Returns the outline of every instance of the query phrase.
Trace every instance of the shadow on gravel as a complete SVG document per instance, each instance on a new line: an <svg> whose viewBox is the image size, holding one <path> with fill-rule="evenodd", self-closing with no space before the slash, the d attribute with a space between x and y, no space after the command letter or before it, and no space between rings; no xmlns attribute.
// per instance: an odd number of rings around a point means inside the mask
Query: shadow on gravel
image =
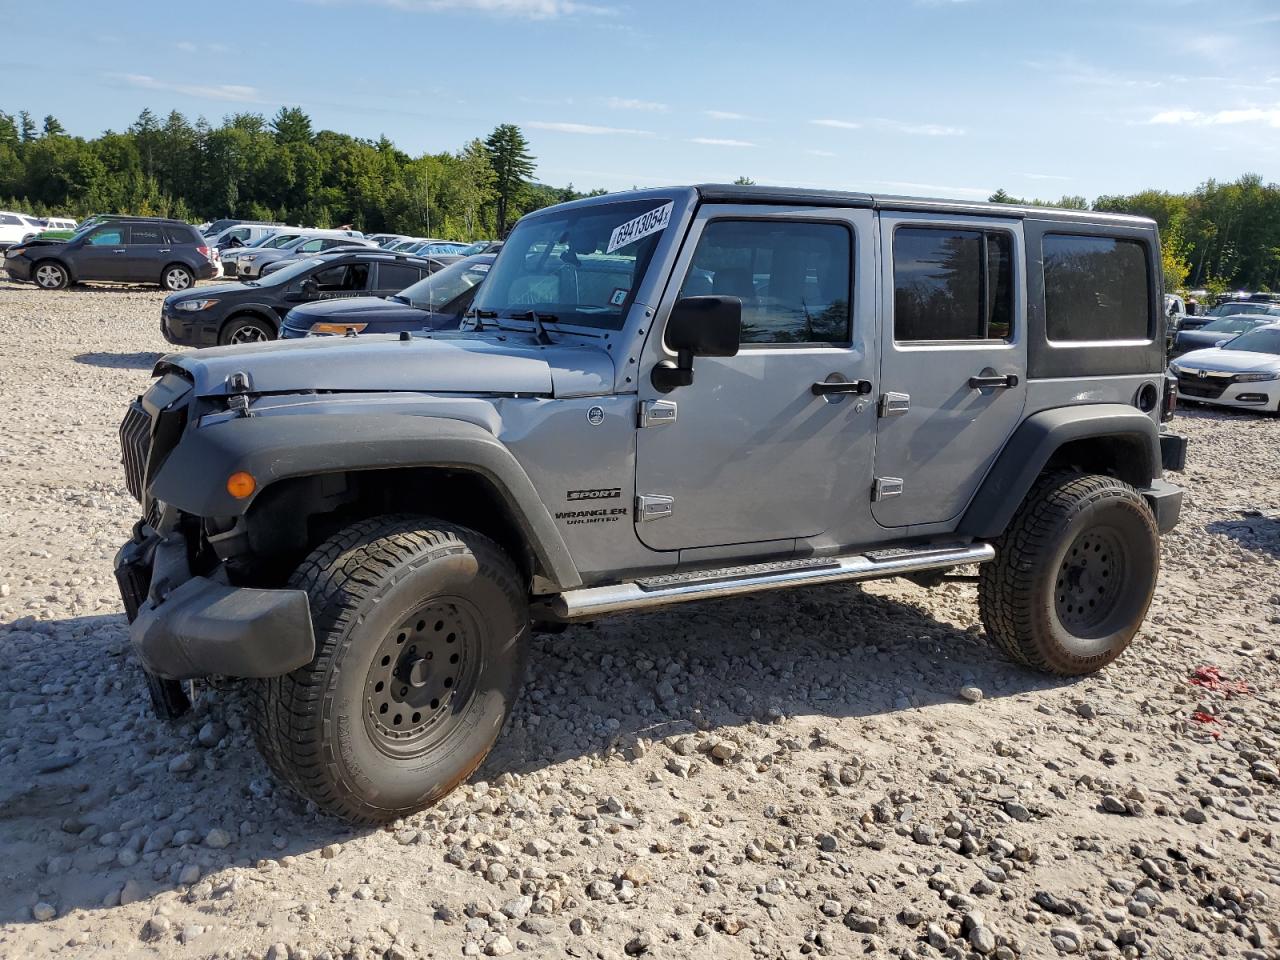
<svg viewBox="0 0 1280 960"><path fill-rule="evenodd" d="M94 352L80 354L74 357L75 362L106 368L125 369L145 369L150 370L164 354L157 352L143 351L131 353Z"/></svg>
<svg viewBox="0 0 1280 960"><path fill-rule="evenodd" d="M1262 514L1256 510L1241 511L1241 520L1220 520L1209 523L1206 527L1207 531L1224 535L1234 540L1246 549L1268 554L1273 557L1280 557L1280 516Z"/></svg>
<svg viewBox="0 0 1280 960"><path fill-rule="evenodd" d="M246 736L239 735L210 750L196 746L201 724L238 712L232 698L218 690L179 724L166 725L151 716L144 683L130 649L122 614L0 625L0 658L11 665L7 700L0 696L0 726L24 732L0 757L0 828L5 858L18 870L0 878L0 900L16 908L0 910L0 922L30 923L33 898L56 900L58 912L108 907L126 879L134 881L136 896L147 898L178 887L182 869L194 866L218 890L222 869L314 852L363 832L308 810L307 805L274 782ZM960 629L903 600L874 595L848 585L681 606L535 637L526 685L507 730L474 779L493 779L505 772L524 773L650 739L808 714L831 719L900 716L906 724L933 722L915 709L956 702L960 685L977 684L988 700L1045 690L1067 683L1013 666L983 641L976 629ZM90 663L101 680L78 682L99 695L77 696L75 666ZM227 849L211 849L200 841L215 827L233 831ZM962 623L972 614L972 604L958 597L947 600ZM180 846L171 836L174 829L192 829L191 842ZM170 829L170 840L150 849L157 827ZM66 722L52 720L73 699L76 707ZM119 861L116 852L132 845L135 853Z"/></svg>

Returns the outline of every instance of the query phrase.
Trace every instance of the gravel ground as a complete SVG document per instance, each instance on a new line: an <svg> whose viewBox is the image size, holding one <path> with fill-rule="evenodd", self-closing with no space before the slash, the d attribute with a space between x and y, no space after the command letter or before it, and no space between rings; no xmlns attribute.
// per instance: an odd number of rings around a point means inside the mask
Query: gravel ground
<svg viewBox="0 0 1280 960"><path fill-rule="evenodd" d="M1165 540L1161 586L1145 628L1125 657L1100 675L1067 683L1008 666L984 643L971 584L925 590L900 582L788 592L618 619L536 640L526 692L502 741L475 779L433 810L384 830L357 831L319 816L274 784L249 741L233 692L211 691L187 720L171 728L152 719L111 574L111 557L136 515L118 466L115 426L161 351L157 292L102 288L48 293L0 281L1 400L8 415L0 436L0 881L0 956L301 958L554 957L1051 956L1280 957L1280 813L1277 562L1280 557L1280 422L1253 416L1189 410L1177 422L1192 441L1183 524Z"/></svg>

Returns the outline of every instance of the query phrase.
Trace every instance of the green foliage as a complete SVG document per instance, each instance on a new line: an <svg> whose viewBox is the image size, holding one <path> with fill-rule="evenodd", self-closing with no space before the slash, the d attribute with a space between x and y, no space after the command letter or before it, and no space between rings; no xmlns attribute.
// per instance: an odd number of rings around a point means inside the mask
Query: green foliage
<svg viewBox="0 0 1280 960"><path fill-rule="evenodd" d="M736 178L733 182L736 185L754 185L757 181L747 176L743 175Z"/></svg>
<svg viewBox="0 0 1280 960"><path fill-rule="evenodd" d="M42 133L28 112L0 113L0 207L44 215L60 214L80 217L106 212L172 216L196 220L231 216L327 227L349 222L359 229L464 239L493 236L527 211L582 195L571 188L557 188L531 183L535 162L518 127L500 125L487 140L473 139L457 151L411 157L384 137L374 142L327 130L314 131L309 116L299 107L283 107L269 120L256 113L233 113L215 127L201 117L193 123L176 110L163 117L147 109L123 132L108 131L93 139L69 136L57 118L45 117Z"/></svg>

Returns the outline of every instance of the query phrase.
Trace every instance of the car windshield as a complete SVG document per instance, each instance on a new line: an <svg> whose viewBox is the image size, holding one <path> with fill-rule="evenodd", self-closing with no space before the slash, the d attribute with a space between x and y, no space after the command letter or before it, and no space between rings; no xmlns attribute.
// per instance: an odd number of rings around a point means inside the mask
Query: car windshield
<svg viewBox="0 0 1280 960"><path fill-rule="evenodd" d="M1215 320L1205 324L1202 329L1207 332L1241 333L1252 329L1260 324L1267 322L1266 320L1239 316L1232 316Z"/></svg>
<svg viewBox="0 0 1280 960"><path fill-rule="evenodd" d="M282 248L298 239L300 235L292 234L276 234L268 237L262 241L257 245L267 249L275 249Z"/></svg>
<svg viewBox="0 0 1280 960"><path fill-rule="evenodd" d="M1225 303L1215 306L1208 311L1208 315L1217 317L1221 317L1250 312L1251 304L1247 303L1234 302L1230 303Z"/></svg>
<svg viewBox="0 0 1280 960"><path fill-rule="evenodd" d="M526 319L532 309L549 321L618 330L672 214L673 203L662 198L597 204L534 215L521 221L513 230L475 302L479 316Z"/></svg>
<svg viewBox="0 0 1280 960"><path fill-rule="evenodd" d="M1223 346L1223 350L1242 351L1280 355L1280 326L1268 326L1255 329L1242 334Z"/></svg>
<svg viewBox="0 0 1280 960"><path fill-rule="evenodd" d="M260 280L247 282L247 286L273 287L285 284L314 267L325 263L326 259L318 258L309 258L292 262L286 266L263 276Z"/></svg>
<svg viewBox="0 0 1280 960"><path fill-rule="evenodd" d="M490 241L479 241L469 245L462 249L459 253L464 256L468 256L483 253L488 249Z"/></svg>
<svg viewBox="0 0 1280 960"><path fill-rule="evenodd" d="M429 311L435 310L449 303L481 282L490 271L490 263L467 259L452 264L421 280L400 292L399 298L407 301L416 308Z"/></svg>

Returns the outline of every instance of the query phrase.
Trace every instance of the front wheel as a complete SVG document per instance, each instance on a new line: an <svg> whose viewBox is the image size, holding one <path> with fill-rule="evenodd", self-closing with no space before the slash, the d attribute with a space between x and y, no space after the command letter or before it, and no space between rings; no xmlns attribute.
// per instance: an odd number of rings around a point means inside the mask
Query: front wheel
<svg viewBox="0 0 1280 960"><path fill-rule="evenodd" d="M1060 473L1044 477L1030 492L1004 534L995 543L997 558L979 569L979 607L989 638L1015 662L1064 677L1091 673L1111 662L1126 649L1144 620L1155 589L1159 565L1159 535L1150 507L1135 488L1111 476Z"/></svg>
<svg viewBox="0 0 1280 960"><path fill-rule="evenodd" d="M62 289L68 286L69 276L65 267L58 263L51 261L40 262L36 267L33 274L36 284L40 287L47 290Z"/></svg>
<svg viewBox="0 0 1280 960"><path fill-rule="evenodd" d="M294 573L290 586L308 591L316 641L316 655L311 663L285 676L251 683L250 704L256 739L270 766L281 779L327 812L356 824L394 820L437 802L476 769L492 747L512 707L522 680L529 633L527 592L515 565L496 544L474 531L423 517L394 515L355 523L318 546Z"/></svg>
<svg viewBox="0 0 1280 960"><path fill-rule="evenodd" d="M234 345L266 342L275 339L276 335L275 329L265 322L249 316L238 316L230 319L223 327L219 337L219 344L224 345Z"/></svg>

